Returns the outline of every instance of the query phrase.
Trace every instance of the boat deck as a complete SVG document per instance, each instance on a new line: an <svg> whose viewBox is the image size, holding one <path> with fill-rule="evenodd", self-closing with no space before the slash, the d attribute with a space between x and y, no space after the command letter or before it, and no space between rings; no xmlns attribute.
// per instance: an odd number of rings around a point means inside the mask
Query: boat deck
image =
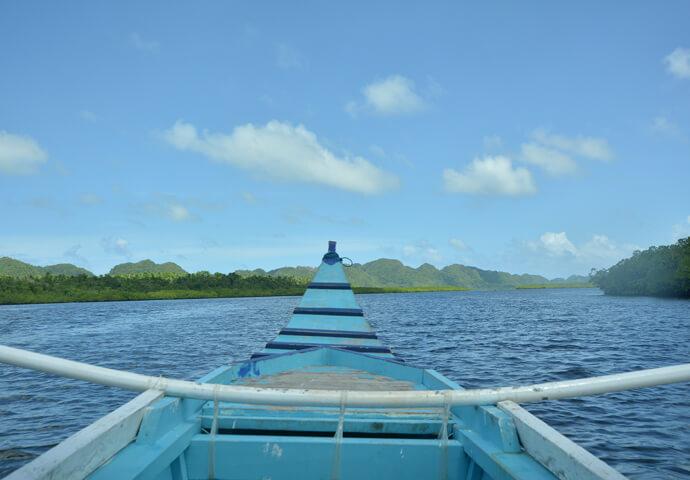
<svg viewBox="0 0 690 480"><path fill-rule="evenodd" d="M289 370L271 375L265 375L232 381L233 384L260 388L334 390L363 391L407 391L424 389L421 385L411 382L352 368L339 366L308 366Z"/></svg>

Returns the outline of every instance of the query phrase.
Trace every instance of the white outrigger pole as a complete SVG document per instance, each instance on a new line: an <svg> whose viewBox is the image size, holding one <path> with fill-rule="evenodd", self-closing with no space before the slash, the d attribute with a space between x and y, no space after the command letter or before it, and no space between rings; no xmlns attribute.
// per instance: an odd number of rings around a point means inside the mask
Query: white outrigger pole
<svg viewBox="0 0 690 480"><path fill-rule="evenodd" d="M569 398L690 381L690 363L618 374L530 385L469 390L409 391L390 391L386 392L288 389L276 389L203 383L150 376L96 366L0 345L0 362L74 379L141 392L149 390L158 390L168 396L253 404L293 406L319 406L340 407L345 396L348 407L390 408L489 405L508 400L519 403Z"/></svg>

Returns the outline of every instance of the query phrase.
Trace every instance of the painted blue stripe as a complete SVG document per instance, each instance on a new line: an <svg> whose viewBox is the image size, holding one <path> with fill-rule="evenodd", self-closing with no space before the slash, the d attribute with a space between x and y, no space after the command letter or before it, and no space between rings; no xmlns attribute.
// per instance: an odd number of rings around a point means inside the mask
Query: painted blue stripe
<svg viewBox="0 0 690 480"><path fill-rule="evenodd" d="M350 290L352 286L348 283L332 282L311 282L308 284L308 288L313 289L335 289Z"/></svg>
<svg viewBox="0 0 690 480"><path fill-rule="evenodd" d="M392 353L389 347L378 346L356 345L323 344L313 343L297 343L275 342L270 342L266 344L266 349L298 350L315 347L328 347L339 348L357 352L382 353Z"/></svg>
<svg viewBox="0 0 690 480"><path fill-rule="evenodd" d="M344 316L356 316L363 317L364 315L361 309L345 308L335 308L313 307L298 307L294 309L293 314L325 315Z"/></svg>
<svg viewBox="0 0 690 480"><path fill-rule="evenodd" d="M377 334L373 332L350 331L336 330L310 329L288 328L283 328L279 334L282 335L307 336L333 337L356 338L377 339Z"/></svg>

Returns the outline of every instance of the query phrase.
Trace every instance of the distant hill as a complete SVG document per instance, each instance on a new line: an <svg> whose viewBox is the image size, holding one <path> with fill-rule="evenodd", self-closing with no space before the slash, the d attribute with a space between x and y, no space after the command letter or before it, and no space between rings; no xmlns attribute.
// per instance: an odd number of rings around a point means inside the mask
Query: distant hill
<svg viewBox="0 0 690 480"><path fill-rule="evenodd" d="M83 268L77 267L72 264L62 263L64 264L59 264L43 267L44 271L52 275L56 275L77 276L83 274L89 276L94 276L93 273Z"/></svg>
<svg viewBox="0 0 690 480"><path fill-rule="evenodd" d="M5 275L17 277L42 276L49 272L52 275L58 275L77 276L82 274L93 277L93 273L85 269L76 266L72 264L62 264L52 265L44 267L36 266L7 257L2 257L0 260L0 275Z"/></svg>
<svg viewBox="0 0 690 480"><path fill-rule="evenodd" d="M304 279L310 279L314 277L317 269L314 267L299 266L297 267L283 267L268 271L262 269L248 270L238 270L233 272L243 277L256 276L283 276Z"/></svg>
<svg viewBox="0 0 690 480"><path fill-rule="evenodd" d="M589 281L588 277L574 275L564 279L560 278L551 281L542 276L525 274L519 275L496 271L484 270L478 268L455 264L447 266L439 270L431 264L426 263L417 268L406 266L398 260L390 259L381 259L363 264L355 264L349 268L345 268L346 275L354 287L461 287L475 289L514 288L518 286L539 285L555 283L583 283ZM284 267L266 272L262 269L237 271L236 273L242 276L259 275L282 276L292 276L300 278L313 278L317 269L309 267Z"/></svg>
<svg viewBox="0 0 690 480"><path fill-rule="evenodd" d="M181 275L185 275L188 273L178 265L172 262L157 264L150 260L146 259L136 263L129 262L116 265L109 272L110 275L122 275L148 273L171 273Z"/></svg>

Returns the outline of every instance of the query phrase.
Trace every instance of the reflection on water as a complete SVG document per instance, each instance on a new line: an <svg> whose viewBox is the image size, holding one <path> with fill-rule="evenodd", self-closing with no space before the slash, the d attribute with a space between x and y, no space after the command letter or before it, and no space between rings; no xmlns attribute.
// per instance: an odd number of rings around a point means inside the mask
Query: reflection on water
<svg viewBox="0 0 690 480"><path fill-rule="evenodd" d="M690 357L690 301L643 298L604 297L598 289L565 289L561 290L485 291L363 295L357 298L380 338L411 364L434 369L468 388L525 384L612 373L688 362ZM246 359L277 334L300 299L296 297L63 304L0 307L0 343L103 366L177 378L196 379L223 363ZM640 478L687 478L690 474L690 386L686 384L528 405L529 410L628 476ZM0 365L0 477L5 475L133 397L131 393Z"/></svg>

